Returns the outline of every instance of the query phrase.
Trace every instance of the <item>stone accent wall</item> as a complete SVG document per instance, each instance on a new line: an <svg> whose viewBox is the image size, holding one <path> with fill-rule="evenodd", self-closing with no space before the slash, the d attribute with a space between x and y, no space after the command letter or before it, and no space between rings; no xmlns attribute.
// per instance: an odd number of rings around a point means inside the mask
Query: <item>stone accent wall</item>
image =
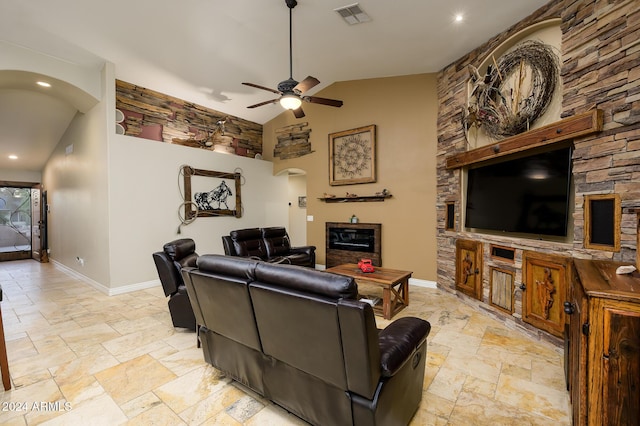
<svg viewBox="0 0 640 426"><path fill-rule="evenodd" d="M195 148L221 151L247 157L254 158L256 154L262 154L262 125L201 106L120 80L116 80L116 108L124 113L125 119L122 124L127 135L169 143L177 143L174 139L184 140L179 144ZM206 145L202 141L212 134L221 120L225 121L224 134L218 131L211 138L212 144Z"/></svg>
<svg viewBox="0 0 640 426"><path fill-rule="evenodd" d="M530 250L576 257L609 259L634 263L637 249L635 208L640 206L640 10L636 0L553 0L530 16L444 69L439 74L438 95L439 99L437 179L438 193L438 285L444 289L455 291L455 243L460 237L484 242L483 301L473 303L499 315L488 303L489 281L489 266L506 267L515 271L516 287L522 282L522 250ZM461 196L461 170L446 170L445 163L447 156L466 150L466 143L461 124L462 108L466 103L466 83L469 79L468 64L476 65L501 43L519 31L535 23L552 18L561 18L562 42L561 75L563 86L562 118L597 108L604 111L604 131L574 140L573 169L574 192L573 243L560 243L494 236L465 232L459 215L463 206ZM620 194L623 208L620 253L584 249L584 231L583 205L585 194ZM490 243L517 249L514 264L505 264L489 256ZM445 230L446 202L455 202L456 221L455 230ZM506 320L515 320L516 325L533 331L519 320L522 310L522 296L518 289L515 295L515 313Z"/></svg>
<svg viewBox="0 0 640 426"><path fill-rule="evenodd" d="M273 156L282 160L286 159L297 158L312 153L310 138L311 129L308 126L308 122L303 122L276 129L277 142L274 148Z"/></svg>

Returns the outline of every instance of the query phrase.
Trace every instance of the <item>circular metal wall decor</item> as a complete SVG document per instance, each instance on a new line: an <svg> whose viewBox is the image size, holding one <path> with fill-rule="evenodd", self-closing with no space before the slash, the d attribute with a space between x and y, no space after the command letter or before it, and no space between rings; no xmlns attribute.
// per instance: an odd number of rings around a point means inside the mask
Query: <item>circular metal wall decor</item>
<svg viewBox="0 0 640 426"><path fill-rule="evenodd" d="M361 139L359 135L350 135L336 145L335 154L335 162L336 172L347 177L352 178L362 173L370 164L371 158L369 145L368 141Z"/></svg>
<svg viewBox="0 0 640 426"><path fill-rule="evenodd" d="M530 125L543 115L550 103L557 85L559 74L558 58L550 46L538 41L525 41L490 65L482 78L474 67L470 66L473 85L468 106L463 119L465 134L471 127L482 128L491 138L500 139L518 134L528 130Z"/></svg>

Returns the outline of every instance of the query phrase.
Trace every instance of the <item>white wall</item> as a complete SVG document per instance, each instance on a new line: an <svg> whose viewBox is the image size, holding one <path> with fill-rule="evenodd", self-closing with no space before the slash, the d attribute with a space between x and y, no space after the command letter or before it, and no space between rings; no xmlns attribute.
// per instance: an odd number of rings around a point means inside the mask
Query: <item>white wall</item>
<svg viewBox="0 0 640 426"><path fill-rule="evenodd" d="M0 170L0 181L24 182L35 183L40 183L43 175L39 172L31 171L9 170Z"/></svg>
<svg viewBox="0 0 640 426"><path fill-rule="evenodd" d="M100 74L100 66L96 64L90 65L81 65L65 60L58 59L50 55L42 54L30 49L13 44L0 39L0 70L16 70L46 75L69 84L68 89L74 92L76 88L94 98L93 102L102 98L102 92ZM68 93L70 103L81 109L92 104L91 100L75 93Z"/></svg>
<svg viewBox="0 0 640 426"><path fill-rule="evenodd" d="M163 244L177 238L194 238L198 254L223 253L221 236L239 228L288 225L287 176L273 176L273 166L271 162L224 154L115 134L115 70L113 64L107 62L101 72L96 72L95 81L99 82L99 94L88 70L67 69L56 61L47 61L35 53L33 58L20 49L0 44L0 52L10 51L14 65L0 61L0 69L23 69L54 76L99 98L100 102L83 102L87 109L75 117L42 171L43 190L47 191L50 210L48 217L50 258L60 265L85 277L89 283L107 293L111 294L159 284L151 253L162 249ZM242 218L229 217L199 218L176 234L179 223L178 209L183 201L178 184L179 167L184 164L200 169L230 172L241 169L244 183L241 189L243 213ZM39 182L40 175L17 173L2 173L1 179Z"/></svg>
<svg viewBox="0 0 640 426"><path fill-rule="evenodd" d="M273 177L271 162L120 135L113 134L109 158L111 172L109 193L110 203L110 237L112 272L111 288L139 283L158 278L151 255L155 251L159 251L165 243L178 238L194 238L198 254L213 253L223 254L221 236L235 229L266 226L287 226L287 176ZM183 164L194 168L224 172L233 172L239 168L245 181L241 188L243 214L240 219L231 216L198 218L192 223L181 227L181 234L176 234L180 223L178 211L183 201L183 185L180 169Z"/></svg>
<svg viewBox="0 0 640 426"><path fill-rule="evenodd" d="M306 191L307 179L306 175L291 175L288 180L289 184L289 201L290 205L289 210L289 219L288 234L289 234L292 246L303 246L307 245L306 224L307 209L298 206L298 197L307 195Z"/></svg>
<svg viewBox="0 0 640 426"><path fill-rule="evenodd" d="M84 114L77 114L52 154L43 171L43 190L47 190L49 211L48 218L48 239L51 259L69 268L77 271L105 288L110 286L108 199L107 128L107 103L104 99ZM108 63L101 75L106 88L109 79L113 82L113 65ZM76 260L77 256L84 259L84 265L80 265Z"/></svg>

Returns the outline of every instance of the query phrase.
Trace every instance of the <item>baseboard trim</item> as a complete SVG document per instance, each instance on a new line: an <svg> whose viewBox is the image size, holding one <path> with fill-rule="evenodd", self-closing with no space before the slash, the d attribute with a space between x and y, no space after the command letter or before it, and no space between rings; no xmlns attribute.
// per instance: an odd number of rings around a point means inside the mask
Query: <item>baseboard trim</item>
<svg viewBox="0 0 640 426"><path fill-rule="evenodd" d="M127 293L161 286L159 279L155 279L157 280L152 280L118 287L109 289L109 295L116 295L123 294Z"/></svg>
<svg viewBox="0 0 640 426"><path fill-rule="evenodd" d="M410 278L409 281L409 285L412 286L426 288L430 288L434 289L438 288L436 282L434 281L418 279L414 278Z"/></svg>
<svg viewBox="0 0 640 426"><path fill-rule="evenodd" d="M51 263L57 268L63 271L69 275L82 281L91 287L106 295L110 296L123 294L160 286L161 284L159 279L112 288L107 287L102 284L55 260L50 259Z"/></svg>

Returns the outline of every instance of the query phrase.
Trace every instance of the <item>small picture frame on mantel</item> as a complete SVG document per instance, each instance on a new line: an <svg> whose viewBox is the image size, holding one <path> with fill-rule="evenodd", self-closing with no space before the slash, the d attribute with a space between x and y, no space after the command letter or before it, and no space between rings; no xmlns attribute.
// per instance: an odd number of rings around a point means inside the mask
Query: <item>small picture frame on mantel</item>
<svg viewBox="0 0 640 426"><path fill-rule="evenodd" d="M329 134L329 163L330 185L344 185L376 182L376 125L370 125L358 128Z"/></svg>

